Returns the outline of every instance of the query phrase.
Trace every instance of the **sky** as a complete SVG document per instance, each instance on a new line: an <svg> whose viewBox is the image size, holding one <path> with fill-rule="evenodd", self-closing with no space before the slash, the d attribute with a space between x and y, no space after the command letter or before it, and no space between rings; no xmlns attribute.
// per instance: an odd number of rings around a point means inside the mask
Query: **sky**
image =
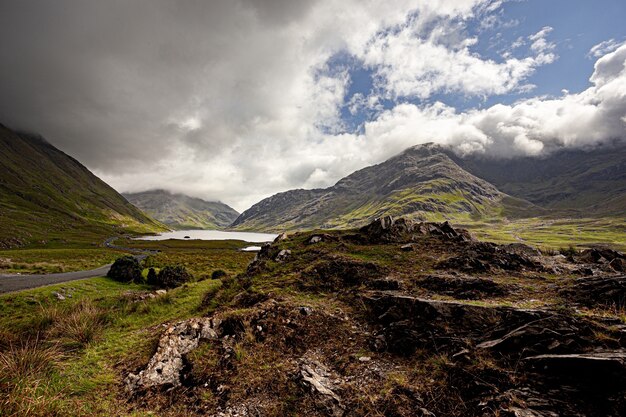
<svg viewBox="0 0 626 417"><path fill-rule="evenodd" d="M273 194L291 189L326 187L353 171L382 161L411 146L432 141L452 148L456 153L501 158L548 154L562 148L587 148L626 139L626 3L622 0L268 0L133 0L0 0L0 123L16 129L39 133L55 146L73 156L120 192L162 189L226 203L240 211Z"/></svg>

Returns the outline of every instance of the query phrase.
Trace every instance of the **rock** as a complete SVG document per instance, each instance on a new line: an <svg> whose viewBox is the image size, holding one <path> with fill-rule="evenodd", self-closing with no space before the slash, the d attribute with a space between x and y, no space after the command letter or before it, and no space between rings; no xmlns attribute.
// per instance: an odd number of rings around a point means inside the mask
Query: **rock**
<svg viewBox="0 0 626 417"><path fill-rule="evenodd" d="M472 273L482 273L487 272L494 268L510 271L520 271L527 270L542 271L544 268L542 264L528 256L513 252L507 250L507 246L500 246L493 243L485 242L471 242L461 248L461 252L457 255L439 262L435 267L438 269L455 269Z"/></svg>
<svg viewBox="0 0 626 417"><path fill-rule="evenodd" d="M466 230L453 228L448 222L440 223L431 223L417 222L402 218L394 220L390 215L376 220L360 229L360 232L366 235L371 242L395 242L399 243L406 242L410 242L416 240L417 236L439 236L447 240L460 241L468 241L472 240L471 235Z"/></svg>
<svg viewBox="0 0 626 417"><path fill-rule="evenodd" d="M276 243L287 239L288 236L287 233L285 233L283 232L276 237L273 242Z"/></svg>
<svg viewBox="0 0 626 417"><path fill-rule="evenodd" d="M608 389L615 390L623 389L626 385L626 351L615 351L567 354L547 354L528 357L523 359L524 364L533 370L546 376L570 383L582 384L594 389L599 389L603 391Z"/></svg>
<svg viewBox="0 0 626 417"><path fill-rule="evenodd" d="M368 281L378 277L382 274L382 270L378 265L374 263L339 257L333 257L333 258L321 261L304 270L301 274L300 284L302 287L314 289L322 289L332 291L337 291L343 288L360 285Z"/></svg>
<svg viewBox="0 0 626 417"><path fill-rule="evenodd" d="M135 392L139 389L162 385L171 386L181 386L180 376L184 366L183 356L190 352L198 346L200 339L218 339L217 329L221 322L210 318L194 318L169 326L159 341L157 351L150 360L145 369L136 374L129 374L125 380L126 389L131 392Z"/></svg>
<svg viewBox="0 0 626 417"><path fill-rule="evenodd" d="M346 411L340 397L335 392L337 389L330 379L331 375L327 367L315 360L304 358L300 360L299 379L302 385L309 390L319 408L325 409L328 414L334 417L342 417Z"/></svg>
<svg viewBox="0 0 626 417"><path fill-rule="evenodd" d="M303 306L304 307L300 307L299 310L300 314L306 316L311 315L313 311L313 309L309 307Z"/></svg>
<svg viewBox="0 0 626 417"><path fill-rule="evenodd" d="M278 262L283 262L290 258L292 253L291 250L284 249L280 251L275 258L275 261Z"/></svg>
<svg viewBox="0 0 626 417"><path fill-rule="evenodd" d="M57 300L62 301L66 299L66 297L62 294L58 292L54 291L56 292L52 292L52 294Z"/></svg>
<svg viewBox="0 0 626 417"><path fill-rule="evenodd" d="M623 254L614 250L609 249L605 248L590 248L582 251L576 258L578 260L583 262L592 263L607 263L617 258L622 259L626 258Z"/></svg>
<svg viewBox="0 0 626 417"><path fill-rule="evenodd" d="M167 290L163 289L158 289L160 290L156 290L155 293L157 295L165 295L167 292Z"/></svg>
<svg viewBox="0 0 626 417"><path fill-rule="evenodd" d="M371 361L371 357L366 356L362 356L357 359L361 362L367 362Z"/></svg>
<svg viewBox="0 0 626 417"><path fill-rule="evenodd" d="M559 292L559 295L569 300L588 307L601 307L622 306L626 298L626 275L612 276L605 276L599 276L584 278L579 278L573 281Z"/></svg>
<svg viewBox="0 0 626 417"><path fill-rule="evenodd" d="M315 235L311 237L308 242L310 244L314 244L322 242L322 237L317 235Z"/></svg>
<svg viewBox="0 0 626 417"><path fill-rule="evenodd" d="M497 283L489 279L463 275L455 276L441 274L439 275L428 275L415 281L415 284L420 287L439 294L448 295L460 299L480 299L489 296L503 296L511 293L511 287Z"/></svg>
<svg viewBox="0 0 626 417"><path fill-rule="evenodd" d="M621 272L626 272L626 261L622 258L614 258L611 262L610 260L609 266L616 271Z"/></svg>
<svg viewBox="0 0 626 417"><path fill-rule="evenodd" d="M401 250L406 252L413 251L414 249L414 245L412 244L405 244L401 246L400 247Z"/></svg>
<svg viewBox="0 0 626 417"><path fill-rule="evenodd" d="M495 332L501 332L505 329L512 329L523 324L546 316L546 313L532 310L522 310L505 307L486 307L466 304L459 302L428 300L410 296L385 293L364 295L361 299L369 311L373 321L382 326L378 336L383 336L374 348L378 351L383 345L391 352L409 356L419 347L447 350L452 354L466 347L466 339L481 342L488 339Z"/></svg>
<svg viewBox="0 0 626 417"><path fill-rule="evenodd" d="M395 279L388 277L383 278L371 280L366 282L367 287L371 289L385 291L399 290L401 286L399 281Z"/></svg>

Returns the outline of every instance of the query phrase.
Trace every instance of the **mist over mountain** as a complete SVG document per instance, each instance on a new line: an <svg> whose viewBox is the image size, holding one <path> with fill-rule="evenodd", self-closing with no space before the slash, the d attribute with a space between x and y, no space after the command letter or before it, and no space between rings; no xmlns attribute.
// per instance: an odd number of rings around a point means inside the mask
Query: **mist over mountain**
<svg viewBox="0 0 626 417"><path fill-rule="evenodd" d="M512 158L510 159L481 157L476 155L464 157L459 157L452 152L447 152L453 160L467 171L492 183L502 191L546 208L569 211L570 214L601 215L626 215L626 145L618 142L583 150L562 149L545 156Z"/></svg>
<svg viewBox="0 0 626 417"><path fill-rule="evenodd" d="M228 227L240 214L227 205L220 202L211 202L196 198L163 190L152 190L138 193L124 193L123 196L130 202L152 217L175 229L222 229Z"/></svg>

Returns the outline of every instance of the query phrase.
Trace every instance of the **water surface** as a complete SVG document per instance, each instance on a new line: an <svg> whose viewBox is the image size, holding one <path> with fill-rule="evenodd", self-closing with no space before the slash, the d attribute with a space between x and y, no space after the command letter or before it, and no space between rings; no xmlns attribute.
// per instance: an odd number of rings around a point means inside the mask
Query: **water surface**
<svg viewBox="0 0 626 417"><path fill-rule="evenodd" d="M145 236L137 238L143 240L156 240L179 239L184 239L186 238L200 240L242 240L247 242L256 243L268 242L272 241L276 238L277 234L258 233L250 232L238 232L209 230L182 230L180 231L175 231L162 233L154 236Z"/></svg>

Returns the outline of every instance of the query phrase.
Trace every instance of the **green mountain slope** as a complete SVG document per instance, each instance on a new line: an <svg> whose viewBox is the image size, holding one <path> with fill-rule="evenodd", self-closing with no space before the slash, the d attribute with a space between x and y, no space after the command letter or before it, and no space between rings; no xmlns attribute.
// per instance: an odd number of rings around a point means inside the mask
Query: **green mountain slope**
<svg viewBox="0 0 626 417"><path fill-rule="evenodd" d="M176 229L222 229L228 227L240 214L227 205L220 202L210 202L180 194L175 194L162 190L155 190L138 193L129 193L123 194L130 202L154 218Z"/></svg>
<svg viewBox="0 0 626 417"><path fill-rule="evenodd" d="M450 157L465 170L490 182L506 193L527 200L544 207L587 216L626 215L626 145L601 147L591 150L568 150L554 153L544 157L529 157L506 160L487 159L478 157L460 158L450 153Z"/></svg>
<svg viewBox="0 0 626 417"><path fill-rule="evenodd" d="M163 230L163 226L149 218L77 161L48 143L41 137L16 133L1 125L0 127L0 247L12 247L30 244L44 244L53 241L73 242L78 241L100 241L103 237L124 232L143 232Z"/></svg>
<svg viewBox="0 0 626 417"><path fill-rule="evenodd" d="M365 168L346 177L329 189L295 190L277 194L256 204L242 214L232 225L238 229L259 230L273 230L319 228L335 228L362 225L374 218L384 215L402 216L432 220L438 220L450 218L467 219L496 216L509 213L540 210L530 203L510 197L502 193L491 184L463 170L450 158L440 146L428 144L410 148L380 164Z"/></svg>

